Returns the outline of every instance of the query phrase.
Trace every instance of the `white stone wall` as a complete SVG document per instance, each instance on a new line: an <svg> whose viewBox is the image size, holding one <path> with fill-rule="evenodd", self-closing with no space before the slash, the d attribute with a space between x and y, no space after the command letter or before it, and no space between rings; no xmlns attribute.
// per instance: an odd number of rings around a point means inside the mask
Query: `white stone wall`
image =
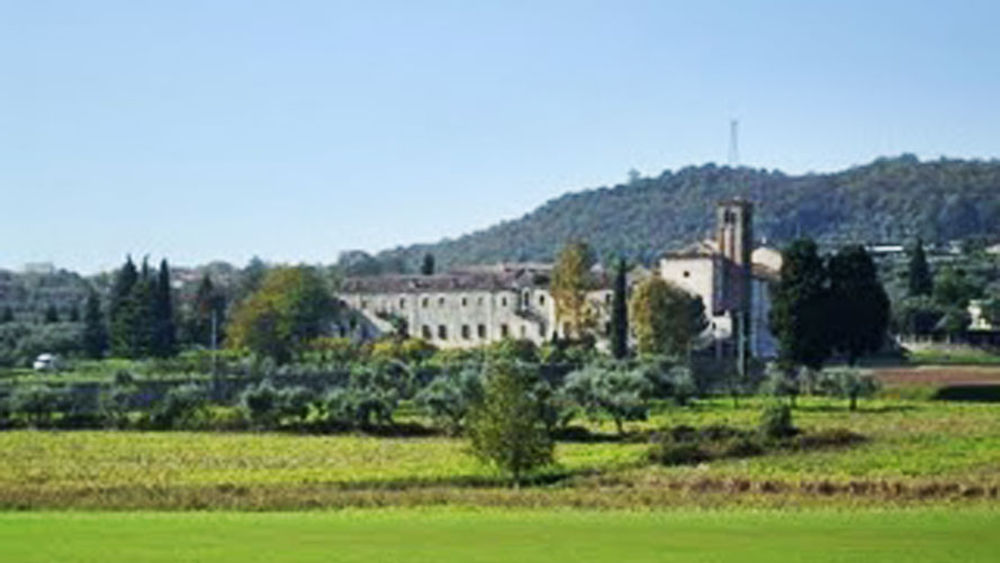
<svg viewBox="0 0 1000 563"><path fill-rule="evenodd" d="M382 332L391 331L391 326L380 314L399 316L406 320L410 336L426 339L439 348L465 348L479 346L500 340L505 337L530 340L538 344L551 340L555 331L564 336L561 327L556 326L554 301L547 290L538 288L526 288L519 291L509 290L489 291L485 290L447 291L416 293L343 294L339 297L352 309L361 313ZM611 290L603 290L590 293L590 298L598 314L598 333L602 336L608 316L606 304Z"/></svg>

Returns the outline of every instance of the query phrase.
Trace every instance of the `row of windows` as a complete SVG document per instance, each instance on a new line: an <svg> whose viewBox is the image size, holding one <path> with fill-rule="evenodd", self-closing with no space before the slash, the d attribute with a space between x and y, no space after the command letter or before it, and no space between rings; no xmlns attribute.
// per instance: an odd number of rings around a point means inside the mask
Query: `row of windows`
<svg viewBox="0 0 1000 563"><path fill-rule="evenodd" d="M522 306L529 307L531 299L529 292L525 292L522 296L521 301ZM428 297L422 297L419 304L423 308L428 308L432 300ZM407 305L407 300L401 297L398 301L398 309L405 309ZM546 296L542 294L537 297L538 305L544 307L546 302ZM460 297L460 303L462 307L468 306L470 299L466 296ZM442 307L446 304L446 300L444 296L437 297L437 306ZM502 296L500 300L500 304L503 308L508 306L508 297ZM610 304L612 299L612 293L607 293L604 300L606 304ZM368 304L367 300L362 299L359 307L363 310L367 308ZM484 296L478 296L476 301L479 306L484 305ZM389 302L385 302L384 307L389 308ZM686 278L689 272L685 272Z"/></svg>
<svg viewBox="0 0 1000 563"><path fill-rule="evenodd" d="M421 330L421 337L426 340L449 340L448 325L437 325L435 332L430 325L422 325ZM460 338L463 340L472 340L472 326L463 323L460 328ZM476 339L487 339L487 328L485 324L478 324L476 327ZM500 338L507 338L511 336L510 330L508 324L502 324L499 326L500 334ZM521 325L519 338L528 338L528 327L525 325ZM544 324L538 325L538 336L542 338L546 337L546 328Z"/></svg>

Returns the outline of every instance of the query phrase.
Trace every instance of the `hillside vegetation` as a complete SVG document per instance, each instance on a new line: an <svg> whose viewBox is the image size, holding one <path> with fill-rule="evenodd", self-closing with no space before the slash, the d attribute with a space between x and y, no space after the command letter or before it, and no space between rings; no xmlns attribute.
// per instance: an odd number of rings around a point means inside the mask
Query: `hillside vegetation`
<svg viewBox="0 0 1000 563"><path fill-rule="evenodd" d="M624 251L630 258L651 261L662 251L682 246L709 232L714 223L714 205L720 199L741 196L757 202L756 236L779 244L803 234L829 244L887 242L908 242L919 236L930 243L995 235L1000 227L1000 161L939 160L922 162L910 154L894 158L881 158L869 164L834 173L795 176L761 169L720 167L713 164L664 172L656 177L638 178L626 184L570 193L550 201L526 215L456 239L387 250L377 255L385 270L400 265L413 272L426 252L433 253L441 266L510 261L550 260L567 239L584 238L603 256Z"/></svg>

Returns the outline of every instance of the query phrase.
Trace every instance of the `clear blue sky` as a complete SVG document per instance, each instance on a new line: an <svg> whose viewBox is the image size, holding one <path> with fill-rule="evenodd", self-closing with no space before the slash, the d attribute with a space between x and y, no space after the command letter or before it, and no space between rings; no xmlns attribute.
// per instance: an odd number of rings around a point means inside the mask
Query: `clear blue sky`
<svg viewBox="0 0 1000 563"><path fill-rule="evenodd" d="M373 250L460 234L520 215L566 191L623 181L630 167L647 174L727 158L729 118L740 119L742 163L794 172L833 170L892 154L989 158L1000 155L1000 9L996 2L566 2L433 2L67 1L0 2L0 267L17 268L31 260L90 272L119 265L126 252L189 265L219 258L242 264L254 254L273 261L333 262L341 249Z"/></svg>

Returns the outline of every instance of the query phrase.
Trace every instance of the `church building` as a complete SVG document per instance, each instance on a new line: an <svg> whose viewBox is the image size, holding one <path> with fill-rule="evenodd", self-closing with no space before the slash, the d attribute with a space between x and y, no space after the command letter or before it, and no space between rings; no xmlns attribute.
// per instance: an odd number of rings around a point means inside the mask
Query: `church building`
<svg viewBox="0 0 1000 563"><path fill-rule="evenodd" d="M503 264L462 268L438 275L394 275L349 278L343 282L338 296L355 314L356 323L348 329L355 338L371 339L404 326L410 336L422 338L440 348L465 348L479 346L507 338L526 339L538 344L566 335L569 327L560 325L549 289L552 270L551 264ZM768 285L778 279L782 255L774 249L753 246L753 204L742 199L719 202L715 238L697 242L681 250L664 254L653 273L638 269L630 275L630 286L648 275L656 275L702 298L709 323L702 340L711 343L718 355L736 355L741 345L739 334L745 334L742 345L750 356L766 358L776 355L776 343L768 328L767 317L770 306ZM600 346L607 346L612 296L610 275L595 269L588 297L590 308L597 320L596 335Z"/></svg>

